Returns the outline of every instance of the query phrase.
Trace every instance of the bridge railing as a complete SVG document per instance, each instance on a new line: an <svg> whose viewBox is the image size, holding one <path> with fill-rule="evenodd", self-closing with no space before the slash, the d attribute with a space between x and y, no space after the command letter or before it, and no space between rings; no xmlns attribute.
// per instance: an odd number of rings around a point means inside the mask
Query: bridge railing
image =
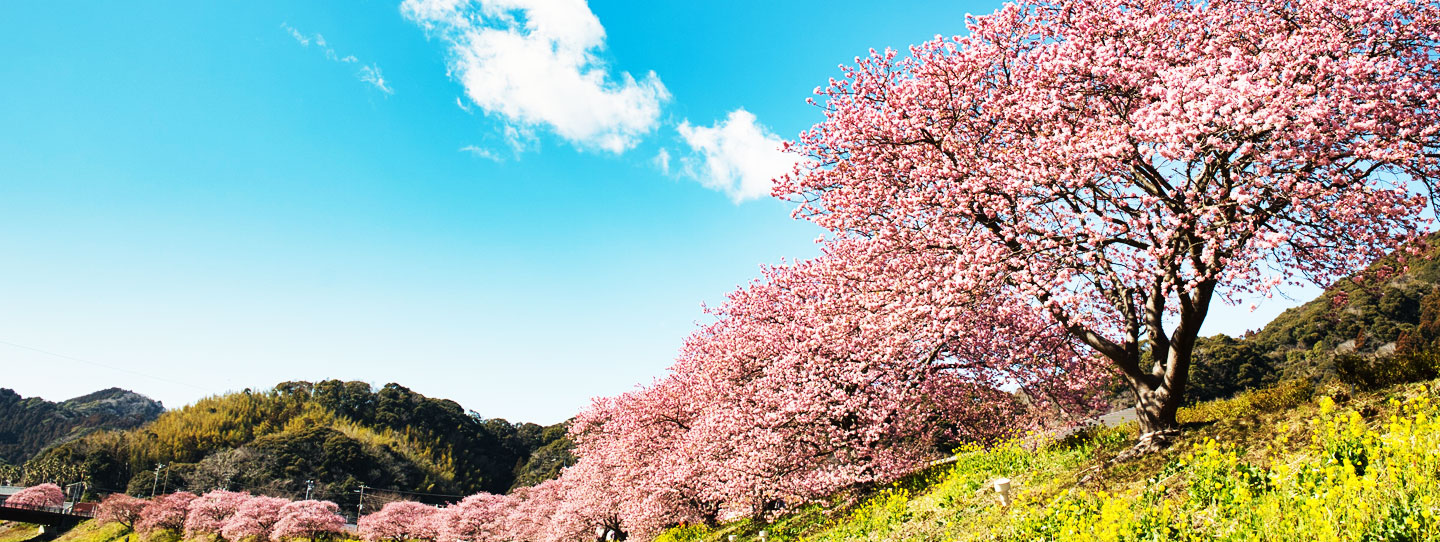
<svg viewBox="0 0 1440 542"><path fill-rule="evenodd" d="M67 515L90 517L94 517L94 512L86 510L75 510L73 506L46 506L22 504L17 504L0 501L0 508L7 508Z"/></svg>

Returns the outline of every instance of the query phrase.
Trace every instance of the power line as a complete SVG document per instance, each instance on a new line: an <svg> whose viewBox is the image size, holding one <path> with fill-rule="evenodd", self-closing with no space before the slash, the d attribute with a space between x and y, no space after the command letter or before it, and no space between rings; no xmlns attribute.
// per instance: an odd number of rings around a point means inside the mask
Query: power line
<svg viewBox="0 0 1440 542"><path fill-rule="evenodd" d="M206 389L192 384L111 365L96 362L76 357L2 340L0 340L0 344L31 351L54 357L68 360L130 374L168 383L190 387L202 391L207 391Z"/></svg>
<svg viewBox="0 0 1440 542"><path fill-rule="evenodd" d="M379 492L404 494L409 495L441 497L453 497L464 498L470 495L439 494L435 493L416 492L394 489L390 489L367 487L368 490L373 493Z"/></svg>

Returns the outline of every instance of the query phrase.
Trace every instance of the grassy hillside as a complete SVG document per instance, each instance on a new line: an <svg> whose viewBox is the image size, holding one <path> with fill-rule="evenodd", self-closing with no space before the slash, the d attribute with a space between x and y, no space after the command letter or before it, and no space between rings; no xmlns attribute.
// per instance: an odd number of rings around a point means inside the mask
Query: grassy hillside
<svg viewBox="0 0 1440 542"><path fill-rule="evenodd" d="M129 540L139 540L137 536L129 532L119 524L100 525L93 521L86 521L53 539L53 542L119 542ZM0 522L0 542L26 542L32 540L40 540L39 528L33 525L7 522Z"/></svg>
<svg viewBox="0 0 1440 542"><path fill-rule="evenodd" d="M1134 426L1094 429L1057 441L1018 441L960 450L952 464L936 467L857 501L840 495L832 501L789 511L763 527L744 520L714 530L682 526L660 536L662 542L723 542L732 534L742 541L758 540L762 529L770 541L912 540L917 541L984 540L1145 540L1440 540L1440 381L1403 385L1375 392L1357 392L1337 383L1318 389L1301 381L1183 410L1187 430L1179 445L1136 461L1110 462L1134 437ZM1013 503L1005 507L991 487L999 477L1013 480Z"/></svg>
<svg viewBox="0 0 1440 542"><path fill-rule="evenodd" d="M94 487L147 495L153 487L202 491L220 487L291 497L304 495L307 480L315 481L314 495L344 503L355 498L352 491L360 486L432 494L410 496L423 500L455 500L442 495L462 495L481 491L506 492L518 478L535 478L526 468L533 451L564 439L564 426L544 427L483 418L468 412L452 401L429 398L393 383L374 390L366 383L334 381L288 382L258 393L250 390L201 400L192 405L166 413L145 426L131 430L97 432L49 450L36 460L78 466ZM166 464L157 481L155 465Z"/></svg>

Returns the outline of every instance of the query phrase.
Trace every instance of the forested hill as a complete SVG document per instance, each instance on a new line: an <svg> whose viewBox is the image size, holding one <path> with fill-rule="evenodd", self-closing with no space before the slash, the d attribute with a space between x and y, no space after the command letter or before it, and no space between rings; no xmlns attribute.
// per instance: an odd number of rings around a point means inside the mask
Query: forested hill
<svg viewBox="0 0 1440 542"><path fill-rule="evenodd" d="M164 407L158 402L137 393L117 388L112 388L61 402L50 402L38 397L24 398L12 390L0 388L0 463L19 464L46 448L97 430L106 429L130 429L151 421L164 412Z"/></svg>
<svg viewBox="0 0 1440 542"><path fill-rule="evenodd" d="M1191 402L1226 397L1240 390L1261 387L1284 380L1299 378L1319 379L1334 376L1371 385L1384 385L1383 380L1401 381L1434 376L1391 374L1426 370L1435 365L1417 357L1432 356L1440 336L1440 232L1425 236L1420 252L1401 261L1393 255L1348 278L1336 282L1315 299L1281 314L1260 330L1237 339L1221 335L1201 339L1196 347L1190 398Z"/></svg>
<svg viewBox="0 0 1440 542"><path fill-rule="evenodd" d="M318 382L284 382L269 390L242 392L207 398L178 410L167 412L143 427L128 430L98 432L50 449L30 461L28 468L88 478L93 487L147 495L153 487L201 491L224 488L296 498L305 495L307 479L315 483L312 496L344 503L355 500L354 491L363 484L369 488L404 491L410 499L440 502L480 491L505 493L519 480L532 483L552 477L571 460L565 425L543 426L482 417L449 400L430 398L393 383L376 390L366 383L333 380ZM157 481L155 466L167 464Z"/></svg>

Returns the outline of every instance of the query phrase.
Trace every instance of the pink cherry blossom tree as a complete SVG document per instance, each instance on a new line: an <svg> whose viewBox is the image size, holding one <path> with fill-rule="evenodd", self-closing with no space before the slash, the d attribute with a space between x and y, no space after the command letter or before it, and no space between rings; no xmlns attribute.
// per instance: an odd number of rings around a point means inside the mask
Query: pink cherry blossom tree
<svg viewBox="0 0 1440 542"><path fill-rule="evenodd" d="M689 447L719 472L719 493L727 503L743 502L757 515L781 501L805 501L853 484L889 481L934 457L934 445L945 438L992 440L1032 426L1057 410L1081 415L1093 405L1095 385L1105 377L1087 357L1076 355L1064 333L1024 303L1015 303L1000 292L959 288L946 279L957 272L953 259L922 253L910 254L872 240L833 241L819 259L767 269L762 279L733 294L715 313L719 321L691 338L676 368L678 372L703 376L691 388L709 397ZM1023 406L1006 388L1017 388L1033 398L1035 409Z"/></svg>
<svg viewBox="0 0 1440 542"><path fill-rule="evenodd" d="M279 518L281 509L290 502L288 499L264 496L253 496L243 501L236 510L224 523L221 529L221 534L225 539L237 542L245 540L260 542L272 540L271 535Z"/></svg>
<svg viewBox="0 0 1440 542"><path fill-rule="evenodd" d="M493 541L507 540L509 517L516 503L514 499L506 495L480 493L467 497L458 503L447 507L440 532L441 537L446 540Z"/></svg>
<svg viewBox="0 0 1440 542"><path fill-rule="evenodd" d="M364 539L370 542L415 540L432 541L438 537L436 517L441 512L436 507L409 501L394 501L386 504L377 512L362 517L358 523L359 532Z"/></svg>
<svg viewBox="0 0 1440 542"><path fill-rule="evenodd" d="M689 337L670 375L638 391L599 401L578 417L571 428L580 462L562 474L567 503L555 515L577 518L583 529L602 528L644 536L678 523L714 523L725 510L744 510L759 519L781 504L804 502L852 485L889 481L934 458L941 441L994 439L1051 420L1074 419L1096 407L1096 385L1108 377L1093 357L1077 355L1068 336L1032 306L1005 298L1002 292L961 290L945 278L956 274L953 258L894 250L876 241L855 239L832 242L818 259L766 269L762 278L732 294L724 305L712 311L717 320Z"/></svg>
<svg viewBox="0 0 1440 542"><path fill-rule="evenodd" d="M7 498L4 502L5 506L35 508L53 508L63 506L64 502L64 495L62 490L58 485L51 483L44 483L23 489Z"/></svg>
<svg viewBox="0 0 1440 542"><path fill-rule="evenodd" d="M308 539L313 540L332 537L345 533L345 519L339 515L339 506L329 501L303 500L287 503L281 508L278 519L271 534L271 539L278 540Z"/></svg>
<svg viewBox="0 0 1440 542"><path fill-rule="evenodd" d="M174 493L153 497L141 512L139 521L135 524L135 530L140 533L149 534L161 531L167 531L181 534L183 530L190 502L198 497L193 493L181 491Z"/></svg>
<svg viewBox="0 0 1440 542"><path fill-rule="evenodd" d="M722 502L707 498L712 471L681 447L698 417L699 395L685 388L688 381L677 375L672 375L644 389L597 401L593 406L580 414L571 428L577 442L577 454L603 467L576 469L566 474L567 481L575 481L582 473L591 476L604 474L613 478L608 480L589 480L580 485L587 487L599 485L603 491L620 493L613 497L627 533L647 536L680 522L714 524Z"/></svg>
<svg viewBox="0 0 1440 542"><path fill-rule="evenodd" d="M969 18L967 35L921 43L902 58L895 51L873 52L818 92L826 118L790 147L809 160L777 185L776 194L798 203L797 213L847 238L879 239L910 254L937 253L957 264L958 272L944 278L964 290L996 290L1027 300L1116 368L1134 390L1142 430L1153 433L1172 429L1187 383L1193 346L1215 298L1231 302L1304 279L1325 284L1398 247L1425 225L1423 191L1440 179L1439 9L1435 3L1400 0L1252 0L1243 2L1018 0L987 16Z"/></svg>
<svg viewBox="0 0 1440 542"><path fill-rule="evenodd" d="M216 490L207 493L189 502L184 528L185 538L192 539L201 536L222 535L222 530L225 524L250 497L247 493L234 492L222 490Z"/></svg>
<svg viewBox="0 0 1440 542"><path fill-rule="evenodd" d="M604 461L599 458L581 455L576 464L563 469L559 482L564 497L554 511L546 532L546 540L579 540L595 536L597 528L604 532L612 532L622 540L628 536L628 529L623 521L621 506L626 496L632 494L625 485L629 480L620 475L618 464Z"/></svg>
<svg viewBox="0 0 1440 542"><path fill-rule="evenodd" d="M122 493L114 493L107 496L99 503L96 518L101 524L117 523L123 526L126 530L133 531L140 518L145 507L149 504L147 500L130 496Z"/></svg>
<svg viewBox="0 0 1440 542"><path fill-rule="evenodd" d="M553 521L554 515L564 498L559 480L548 480L534 486L517 488L507 495L516 501L512 509L506 528L512 540L540 542L548 540L547 535Z"/></svg>

